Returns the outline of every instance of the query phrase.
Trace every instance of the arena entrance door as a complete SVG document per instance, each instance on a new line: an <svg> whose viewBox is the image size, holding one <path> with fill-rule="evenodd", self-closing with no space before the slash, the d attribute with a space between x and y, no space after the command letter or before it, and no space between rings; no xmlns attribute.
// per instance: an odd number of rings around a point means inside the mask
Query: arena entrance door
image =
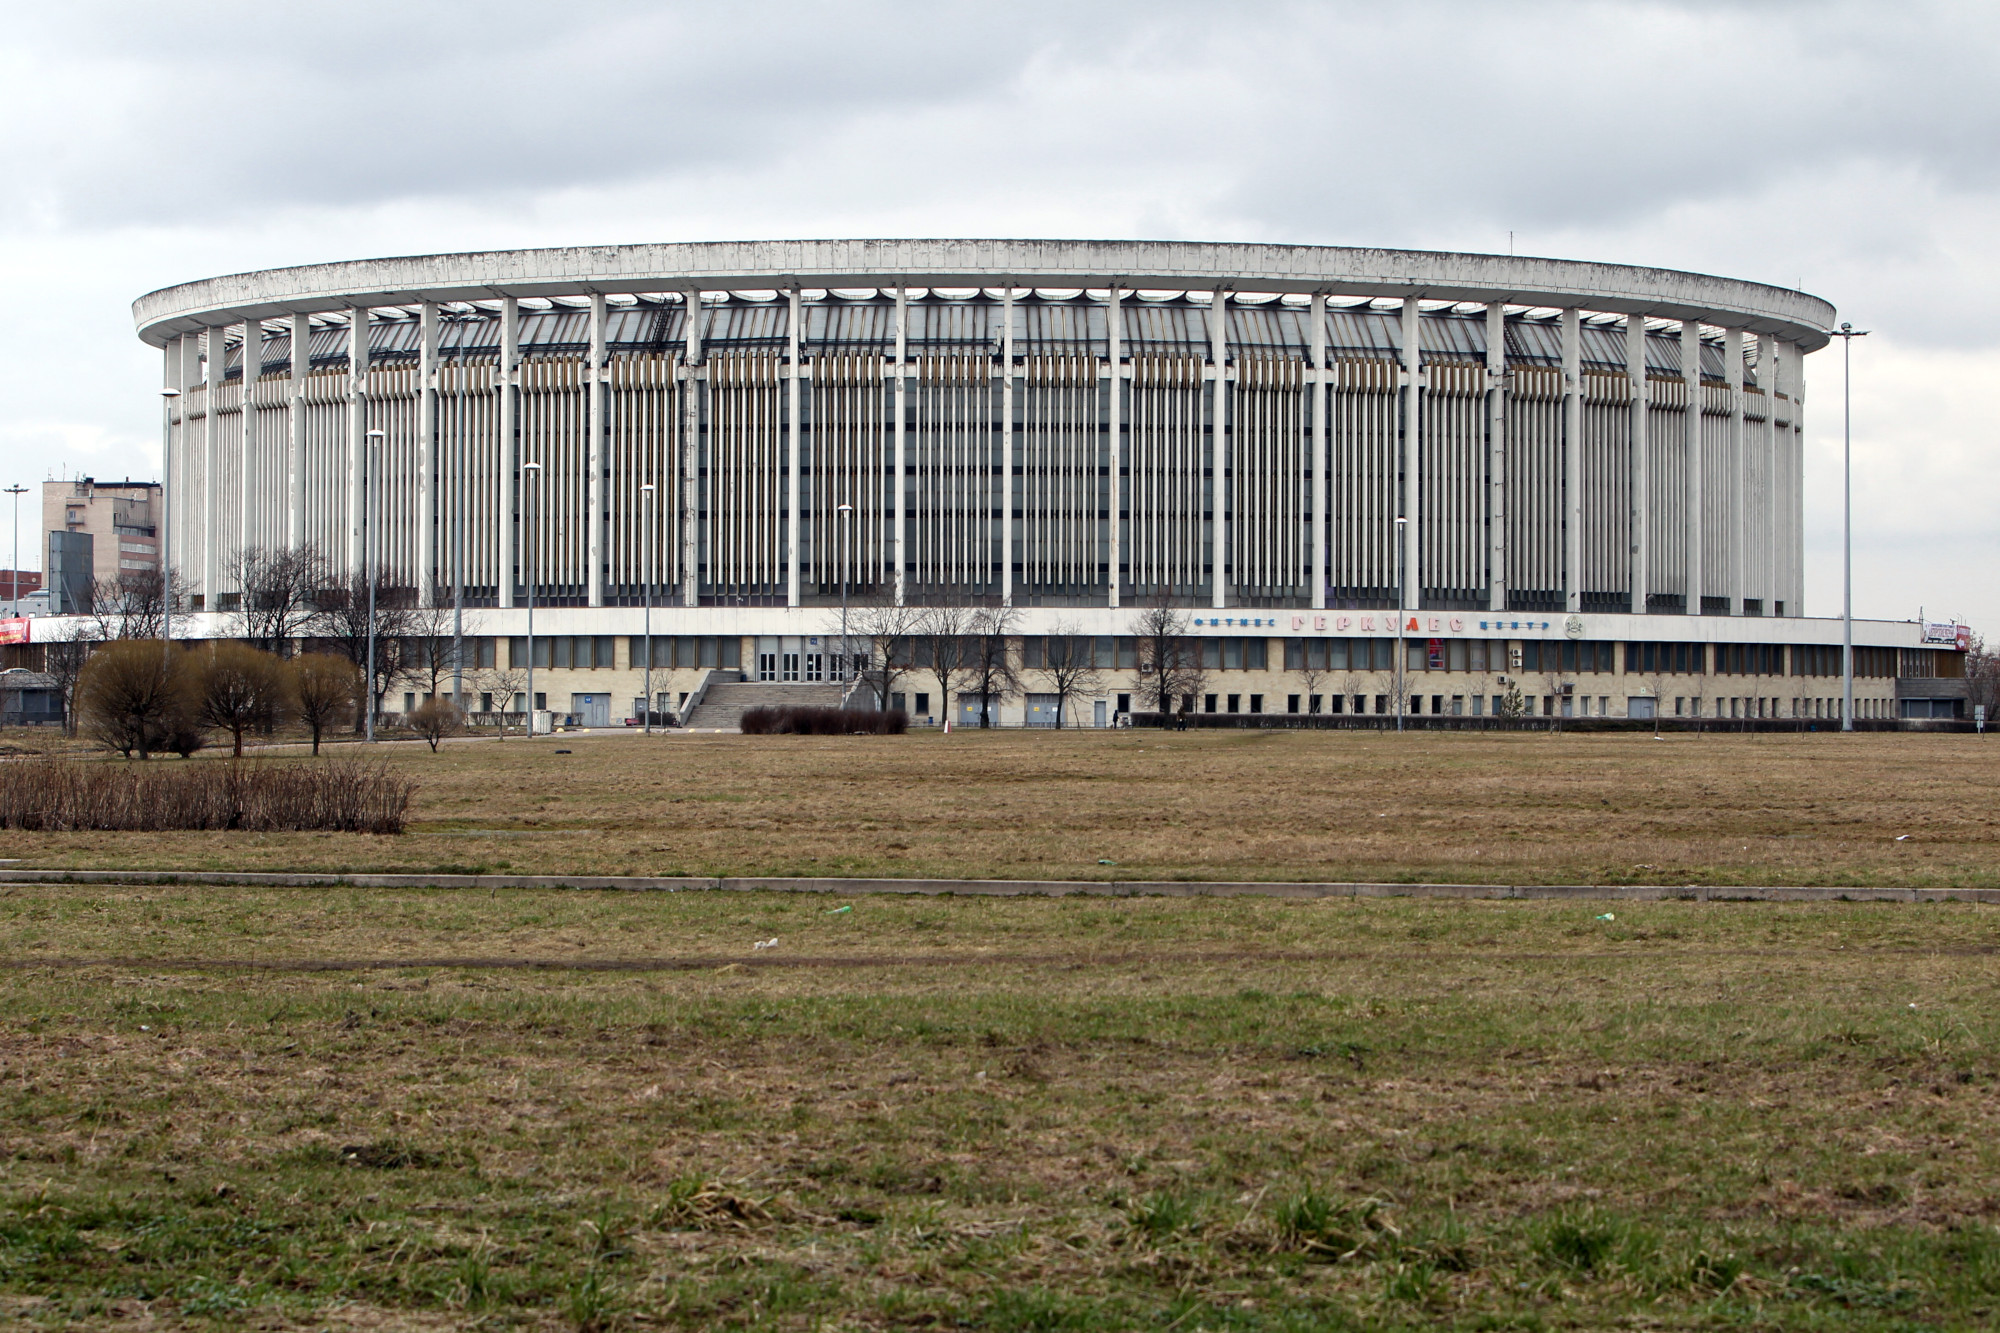
<svg viewBox="0 0 2000 1333"><path fill-rule="evenodd" d="M573 694L571 711L576 717L580 725L587 727L610 727L610 695L606 693L582 694Z"/></svg>

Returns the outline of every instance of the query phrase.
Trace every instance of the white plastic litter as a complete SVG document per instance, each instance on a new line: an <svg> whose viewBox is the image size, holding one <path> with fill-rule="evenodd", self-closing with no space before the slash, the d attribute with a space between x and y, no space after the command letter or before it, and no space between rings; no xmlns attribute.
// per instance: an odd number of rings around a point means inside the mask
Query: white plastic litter
<svg viewBox="0 0 2000 1333"><path fill-rule="evenodd" d="M753 950L761 950L775 948L779 942L775 936L769 939L753 942Z"/></svg>

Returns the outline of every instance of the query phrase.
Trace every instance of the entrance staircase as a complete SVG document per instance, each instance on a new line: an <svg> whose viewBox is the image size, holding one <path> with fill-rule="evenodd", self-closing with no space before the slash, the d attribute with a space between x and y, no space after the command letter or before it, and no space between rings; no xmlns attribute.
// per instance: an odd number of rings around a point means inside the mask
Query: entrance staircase
<svg viewBox="0 0 2000 1333"><path fill-rule="evenodd" d="M691 712L685 723L687 730L737 731L743 713L752 708L765 706L840 707L845 689L839 683L813 684L734 680L712 677L700 702Z"/></svg>

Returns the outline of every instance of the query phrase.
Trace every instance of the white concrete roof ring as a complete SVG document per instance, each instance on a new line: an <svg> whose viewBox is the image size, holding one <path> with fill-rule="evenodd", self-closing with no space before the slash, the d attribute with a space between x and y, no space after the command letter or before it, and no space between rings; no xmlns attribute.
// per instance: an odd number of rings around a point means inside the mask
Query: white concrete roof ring
<svg viewBox="0 0 2000 1333"><path fill-rule="evenodd" d="M217 277L156 290L134 301L134 317L141 339L157 347L181 333L282 316L441 301L647 292L920 287L1102 288L1293 293L1485 303L1642 315L1770 334L1809 352L1826 345L1836 314L1831 303L1792 289L1684 271L1531 257L1340 247L1232 243L935 239L714 242L599 246L479 252L335 262Z"/></svg>

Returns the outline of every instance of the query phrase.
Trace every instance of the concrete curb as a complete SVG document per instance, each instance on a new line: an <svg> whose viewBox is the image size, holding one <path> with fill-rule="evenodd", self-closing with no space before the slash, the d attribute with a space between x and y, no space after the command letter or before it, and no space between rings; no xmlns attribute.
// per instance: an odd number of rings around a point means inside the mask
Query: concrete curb
<svg viewBox="0 0 2000 1333"><path fill-rule="evenodd" d="M1294 882L1103 881L794 878L782 877L667 877L410 874L332 874L253 872L0 869L0 883L107 884L197 884L278 887L455 888L526 888L644 892L715 891L770 891L852 896L883 894L1010 896L1369 898L1652 901L1961 901L2000 904L2000 889L1787 886L1517 885Z"/></svg>

